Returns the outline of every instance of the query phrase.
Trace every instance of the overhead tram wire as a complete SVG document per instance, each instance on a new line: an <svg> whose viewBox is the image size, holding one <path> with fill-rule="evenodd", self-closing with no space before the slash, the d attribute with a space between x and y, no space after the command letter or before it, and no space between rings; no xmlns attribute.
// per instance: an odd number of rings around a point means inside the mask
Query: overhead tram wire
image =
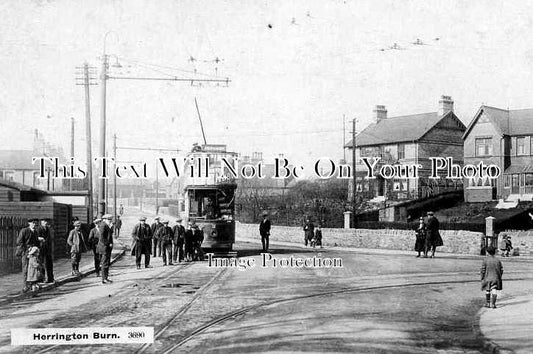
<svg viewBox="0 0 533 354"><path fill-rule="evenodd" d="M163 69L167 69L189 74L197 75L201 76L215 78L220 76L218 76L213 75L195 71L187 70L181 68L164 65L163 65L148 63L136 60L129 59L125 59L121 57L121 60L132 63L136 65L142 66L149 69L156 70L149 67L155 67ZM170 75L175 76L174 74L168 74L166 75Z"/></svg>

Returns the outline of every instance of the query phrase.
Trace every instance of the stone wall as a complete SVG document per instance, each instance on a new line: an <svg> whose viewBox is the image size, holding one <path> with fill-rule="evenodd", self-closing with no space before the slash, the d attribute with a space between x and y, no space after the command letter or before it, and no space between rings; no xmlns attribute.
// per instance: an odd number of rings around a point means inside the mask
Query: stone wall
<svg viewBox="0 0 533 354"><path fill-rule="evenodd" d="M334 246L375 249L413 250L415 242L415 231L407 230L385 229L381 230L359 229L338 229L322 228L323 240L324 246ZM444 242L444 246L437 248L438 252L456 253L463 254L479 255L481 247L482 233L476 232L457 230L441 230L440 232ZM303 231L301 227L272 226L270 241L279 241L299 243L303 244ZM236 222L236 238L242 237L259 238L258 224L244 224Z"/></svg>
<svg viewBox="0 0 533 354"><path fill-rule="evenodd" d="M511 238L512 244L514 249L518 251L520 255L530 255L531 250L533 246L533 230L529 230L527 231L505 231ZM503 233L503 232L499 234L501 235Z"/></svg>

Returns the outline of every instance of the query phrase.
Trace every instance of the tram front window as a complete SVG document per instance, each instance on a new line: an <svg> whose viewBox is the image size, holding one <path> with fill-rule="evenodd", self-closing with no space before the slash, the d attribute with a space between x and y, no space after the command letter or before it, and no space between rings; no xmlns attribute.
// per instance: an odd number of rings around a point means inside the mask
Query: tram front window
<svg viewBox="0 0 533 354"><path fill-rule="evenodd" d="M190 192L189 197L189 213L191 217L200 218L209 220L218 219L224 219L229 220L233 219L233 196L221 191L211 190L195 190Z"/></svg>

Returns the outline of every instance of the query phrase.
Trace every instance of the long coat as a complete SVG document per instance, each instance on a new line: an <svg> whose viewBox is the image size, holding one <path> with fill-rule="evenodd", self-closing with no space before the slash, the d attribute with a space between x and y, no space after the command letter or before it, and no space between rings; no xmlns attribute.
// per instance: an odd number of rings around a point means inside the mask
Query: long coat
<svg viewBox="0 0 533 354"><path fill-rule="evenodd" d="M16 244L21 251L21 256L26 257L28 251L30 247L35 246L39 247L38 234L37 230L32 231L29 227L22 228L17 238Z"/></svg>
<svg viewBox="0 0 533 354"><path fill-rule="evenodd" d="M498 290L502 290L502 283L503 267L501 261L497 258L493 256L487 256L483 260L481 268L481 288L486 291L494 289Z"/></svg>
<svg viewBox="0 0 533 354"><path fill-rule="evenodd" d="M97 253L97 246L99 242L100 236L100 234L99 227L96 226L91 229L88 239L89 245L95 254Z"/></svg>
<svg viewBox="0 0 533 354"><path fill-rule="evenodd" d="M439 222L437 218L433 216L434 217L429 217L427 221L427 228L428 236L427 234L429 246L443 246L443 241L440 234L439 229Z"/></svg>
<svg viewBox="0 0 533 354"><path fill-rule="evenodd" d="M175 245L182 246L184 243L185 232L185 228L183 225L177 224L179 225L175 225L172 229L173 235L173 240Z"/></svg>
<svg viewBox="0 0 533 354"><path fill-rule="evenodd" d="M71 246L70 252L73 253L80 253L82 248L81 248L83 241L83 236L81 231L78 231L74 229L72 230L71 230L68 237L67 242L68 245Z"/></svg>
<svg viewBox="0 0 533 354"><path fill-rule="evenodd" d="M100 237L99 241L97 245L97 252L100 254L104 254L112 249L113 245L113 241L112 232L111 228L106 224L100 227Z"/></svg>
<svg viewBox="0 0 533 354"><path fill-rule="evenodd" d="M305 236L304 234L305 239L310 240L313 238L314 234L314 224L311 222L307 223L306 221L303 228L304 232Z"/></svg>
<svg viewBox="0 0 533 354"><path fill-rule="evenodd" d="M271 223L269 219L267 218L266 218L262 220L259 226L260 235L263 236L269 236L270 234L271 227Z"/></svg>
<svg viewBox="0 0 533 354"><path fill-rule="evenodd" d="M140 247L140 254L150 254L151 250L152 231L148 224L143 224L139 223L134 226L132 233L133 240L131 254L135 256L137 247Z"/></svg>

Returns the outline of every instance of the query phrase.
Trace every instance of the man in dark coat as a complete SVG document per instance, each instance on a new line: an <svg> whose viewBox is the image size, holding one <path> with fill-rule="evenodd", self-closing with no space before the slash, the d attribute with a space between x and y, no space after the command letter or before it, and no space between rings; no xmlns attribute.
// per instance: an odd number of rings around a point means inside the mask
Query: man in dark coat
<svg viewBox="0 0 533 354"><path fill-rule="evenodd" d="M168 261L168 265L173 265L172 260L172 248L173 234L172 230L168 225L169 221L167 219L162 221L163 226L158 228L156 232L156 236L159 241L161 249L163 261L163 265L166 266Z"/></svg>
<svg viewBox="0 0 533 354"><path fill-rule="evenodd" d="M112 230L110 226L111 222L112 216L111 214L106 214L102 216L103 220L101 224L100 233L100 237L99 242L97 246L97 250L101 257L101 261L102 283L112 282L108 279L109 273L110 262L113 245L113 241Z"/></svg>
<svg viewBox="0 0 533 354"><path fill-rule="evenodd" d="M314 225L311 221L309 217L306 217L303 229L304 231L304 241L306 247L311 241L314 236Z"/></svg>
<svg viewBox="0 0 533 354"><path fill-rule="evenodd" d="M152 256L154 257L161 256L161 248L160 243L158 239L157 232L158 229L164 225L160 222L160 218L161 217L157 216L154 219L154 223L152 223L151 227L151 231L153 236L152 243Z"/></svg>
<svg viewBox="0 0 533 354"><path fill-rule="evenodd" d="M182 220L183 219L179 218L176 220L177 224L172 228L173 234L173 262L182 262L184 259L184 251L183 247L184 245L185 229L183 225L181 225Z"/></svg>
<svg viewBox="0 0 533 354"><path fill-rule="evenodd" d="M100 277L100 268L101 256L98 251L97 248L100 238L100 232L102 220L98 218L95 218L92 223L94 226L91 228L88 239L89 245L93 252L93 257L96 277Z"/></svg>
<svg viewBox="0 0 533 354"><path fill-rule="evenodd" d="M145 268L150 268L150 261L151 241L152 237L151 228L146 223L146 217L141 217L138 224L134 226L132 233L133 242L132 249L132 255L135 255L136 259L136 263L137 269L141 269L141 258L144 253L145 259Z"/></svg>
<svg viewBox="0 0 533 354"><path fill-rule="evenodd" d="M53 267L52 244L50 230L47 219L43 219L40 221L40 225L38 229L38 238L40 242L40 255L42 263L44 267L46 278L46 283L53 283L54 281Z"/></svg>
<svg viewBox="0 0 533 354"><path fill-rule="evenodd" d="M267 252L269 247L269 239L271 227L271 222L268 218L268 213L264 211L263 215L263 219L260 224L259 226L260 236L261 236L262 248L263 252Z"/></svg>
<svg viewBox="0 0 533 354"><path fill-rule="evenodd" d="M17 238L16 244L17 246L17 251L16 255L21 257L22 268L23 286L22 292L26 292L30 290L27 282L28 262L29 262L28 256L28 252L31 247L35 246L39 246L38 234L36 228L36 224L39 219L32 218L28 220L28 227L21 229Z"/></svg>
<svg viewBox="0 0 533 354"><path fill-rule="evenodd" d="M426 257L429 250L432 250L431 258L434 258L435 254L436 247L443 246L443 241L439 232L439 222L438 220L431 211L427 213L428 216L426 228L427 230L425 256Z"/></svg>
<svg viewBox="0 0 533 354"><path fill-rule="evenodd" d="M203 250L201 246L203 242L204 238L204 234L203 232L193 220L191 227L192 227L193 235L193 244L194 250L193 252L194 256L194 260L198 260L202 261L204 258L204 254Z"/></svg>
<svg viewBox="0 0 533 354"><path fill-rule="evenodd" d="M184 246L185 262L189 262L193 260L194 246L194 232L192 228L192 221L188 221L187 228L184 235Z"/></svg>
<svg viewBox="0 0 533 354"><path fill-rule="evenodd" d="M116 231L115 232L115 238L117 238L117 240L120 236L120 232L122 225L122 221L119 215L116 217L116 221L114 226Z"/></svg>

